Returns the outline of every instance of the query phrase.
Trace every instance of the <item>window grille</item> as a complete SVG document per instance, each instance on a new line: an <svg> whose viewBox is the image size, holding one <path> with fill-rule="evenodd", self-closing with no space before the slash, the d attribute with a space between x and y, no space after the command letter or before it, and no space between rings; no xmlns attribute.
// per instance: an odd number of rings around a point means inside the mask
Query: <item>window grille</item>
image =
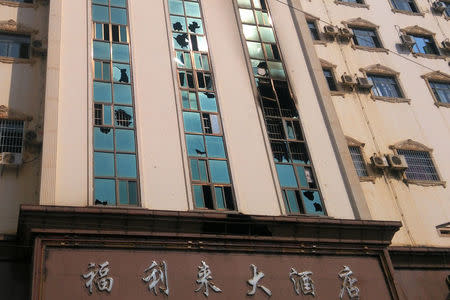
<svg viewBox="0 0 450 300"><path fill-rule="evenodd" d="M367 177L368 175L367 169L363 159L360 147L356 146L350 146L349 149L352 159L354 165L357 173L359 177Z"/></svg>
<svg viewBox="0 0 450 300"><path fill-rule="evenodd" d="M404 150L399 149L397 152L400 155L404 155L407 163L408 163L408 168L406 171L406 175L407 179L417 180L432 181L439 181L440 179L438 175L429 152L424 151Z"/></svg>
<svg viewBox="0 0 450 300"><path fill-rule="evenodd" d="M5 152L22 153L23 147L24 123L24 121L16 120L0 119L0 153Z"/></svg>

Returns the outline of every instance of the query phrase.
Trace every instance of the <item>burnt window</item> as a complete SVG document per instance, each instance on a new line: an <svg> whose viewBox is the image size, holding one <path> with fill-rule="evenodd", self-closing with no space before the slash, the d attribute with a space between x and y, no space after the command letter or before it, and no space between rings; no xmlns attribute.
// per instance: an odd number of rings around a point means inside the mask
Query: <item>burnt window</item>
<svg viewBox="0 0 450 300"><path fill-rule="evenodd" d="M18 58L24 58L26 59L30 57L30 36L24 35L9 34L5 33L0 33L0 56Z"/></svg>

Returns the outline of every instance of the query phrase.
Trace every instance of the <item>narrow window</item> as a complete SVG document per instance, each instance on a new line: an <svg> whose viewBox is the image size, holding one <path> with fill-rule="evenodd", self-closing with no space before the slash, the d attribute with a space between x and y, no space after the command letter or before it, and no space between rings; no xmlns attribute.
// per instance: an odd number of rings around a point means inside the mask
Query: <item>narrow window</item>
<svg viewBox="0 0 450 300"><path fill-rule="evenodd" d="M341 2L353 3L364 4L364 1L362 0L337 0Z"/></svg>
<svg viewBox="0 0 450 300"><path fill-rule="evenodd" d="M450 83L446 82L443 82L429 81L430 86L437 101L443 103L450 103Z"/></svg>
<svg viewBox="0 0 450 300"><path fill-rule="evenodd" d="M404 155L407 163L408 167L405 172L407 179L415 180L430 181L439 181L440 179L435 167L432 159L429 152L425 151L421 151L407 150L398 149L397 152L400 155Z"/></svg>
<svg viewBox="0 0 450 300"><path fill-rule="evenodd" d="M320 40L320 37L319 32L316 25L315 21L311 20L308 20L307 23L308 26L311 34L312 39L315 40Z"/></svg>
<svg viewBox="0 0 450 300"><path fill-rule="evenodd" d="M367 169L362 155L361 148L357 146L349 146L349 150L357 173L359 177L367 177L368 175Z"/></svg>
<svg viewBox="0 0 450 300"><path fill-rule="evenodd" d="M402 98L403 96L399 87L396 79L394 76L374 75L368 75L368 79L373 83L372 91L375 96L383 97L398 98Z"/></svg>
<svg viewBox="0 0 450 300"><path fill-rule="evenodd" d="M330 91L337 91L337 87L336 82L334 77L333 72L332 70L327 68L323 68L323 73L328 85Z"/></svg>
<svg viewBox="0 0 450 300"><path fill-rule="evenodd" d="M353 28L352 26L353 36L353 40L355 44L356 45L365 47L376 48L380 48L381 44L378 37L376 32L375 29L363 28Z"/></svg>
<svg viewBox="0 0 450 300"><path fill-rule="evenodd" d="M7 57L18 58L22 58L26 59L30 57L30 36L24 35L9 34L5 33L0 33L0 56Z"/></svg>

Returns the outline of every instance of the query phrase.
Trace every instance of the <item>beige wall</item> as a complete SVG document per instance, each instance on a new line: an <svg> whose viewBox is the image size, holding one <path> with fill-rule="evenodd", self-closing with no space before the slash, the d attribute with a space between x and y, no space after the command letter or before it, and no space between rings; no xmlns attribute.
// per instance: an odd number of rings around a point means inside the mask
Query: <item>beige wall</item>
<svg viewBox="0 0 450 300"><path fill-rule="evenodd" d="M36 132L38 136L36 141L42 141L42 126L43 102L45 82L46 60L37 56L31 56L31 59L22 63L9 63L0 60L0 106L8 107L10 116L14 118L27 119L25 123L25 130L30 130ZM39 146L36 147L26 147L23 154L24 164L17 169L12 167L5 167L0 178L0 233L15 234L17 227L17 221L20 204L37 204L39 197L39 188L41 157ZM34 7L17 7L0 4L0 24L12 20L18 24L18 31L30 34L33 40L41 40L45 43L47 36L48 7L41 5Z"/></svg>
<svg viewBox="0 0 450 300"><path fill-rule="evenodd" d="M450 177L450 109L445 107L437 107L424 81L420 76L430 72L429 68L449 74L448 59L416 58L403 49L402 55L413 61L400 58L394 54L377 53L352 49L350 45L333 42L315 46L318 56L336 65L336 75L339 79L342 73L363 75L358 70L373 64L381 64L401 73L399 79L407 98L411 99L411 104L401 103L390 103L372 100L369 94L357 93L347 93L343 96L333 96L334 103L346 135L366 144L364 151L367 160L373 153L392 153L389 146L404 140L412 139L434 149L433 154L437 167L444 181L448 181ZM450 191L442 186L425 187L416 185L406 185L398 178L377 175L374 183L368 182L361 183L373 218L381 220L401 220L404 226L394 238L394 244L402 245L450 246L448 238L439 237L435 226L450 221ZM380 26L378 32L385 47L397 53L400 41L395 26L402 28L417 25L436 33L435 40L439 43L450 35L450 28L444 16L434 16L429 12L430 5L427 1L416 0L422 12L426 12L424 17L392 13L388 0L366 0L369 9L337 5L332 0L314 1L301 0L301 6L310 14L334 25L343 26L341 22L358 17L365 19ZM318 22L321 32L325 23ZM427 67L420 66L414 62L422 64Z"/></svg>
<svg viewBox="0 0 450 300"><path fill-rule="evenodd" d="M167 12L166 1L154 1L150 10L148 2L130 1L130 26L134 83L142 206L151 209L182 210L193 209L192 200L180 111L178 94L174 89L174 70L166 20ZM48 84L46 106L58 113L46 116L49 126L47 151L44 158L41 204L71 205L82 206L87 204L92 191L88 174L92 173L89 150L91 140L88 113L91 109L91 78L87 74L90 70L91 53L85 51L90 45L90 29L78 24L87 24L86 5L76 2L53 3L50 23L62 30L60 35L55 34L52 45L55 55L60 50L60 55L52 58L53 73L57 79ZM203 1L203 7L225 136L239 212L245 213L269 215L280 215L284 210L270 151L267 147L266 134L259 117L260 113L253 94L232 2L214 1ZM288 41L295 32L292 21L283 7L274 7L274 17L282 48L294 90L298 96L300 112L329 216L353 219L353 215L326 129L311 81L306 75L306 65L300 47L291 47ZM68 37L68 31L80 28ZM50 147L55 140L57 147ZM73 11L83 12L76 15Z"/></svg>

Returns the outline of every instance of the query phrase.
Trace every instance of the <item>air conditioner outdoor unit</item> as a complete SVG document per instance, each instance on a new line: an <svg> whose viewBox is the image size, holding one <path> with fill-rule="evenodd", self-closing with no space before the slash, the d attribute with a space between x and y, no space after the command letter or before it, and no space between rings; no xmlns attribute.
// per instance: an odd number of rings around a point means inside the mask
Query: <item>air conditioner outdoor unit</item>
<svg viewBox="0 0 450 300"><path fill-rule="evenodd" d="M442 45L445 50L450 51L450 40L446 40L442 42Z"/></svg>
<svg viewBox="0 0 450 300"><path fill-rule="evenodd" d="M354 77L345 73L341 76L342 81L342 85L343 84L347 86L354 86L355 84Z"/></svg>
<svg viewBox="0 0 450 300"><path fill-rule="evenodd" d="M325 26L324 27L324 33L325 35L334 37L335 36L338 34L336 27L331 25L327 25Z"/></svg>
<svg viewBox="0 0 450 300"><path fill-rule="evenodd" d="M364 89L368 89L372 88L373 84L367 79L369 78L363 77L357 77L357 83L359 87Z"/></svg>
<svg viewBox="0 0 450 300"><path fill-rule="evenodd" d="M350 38L354 35L353 34L348 28L340 28L339 31L339 35L344 38Z"/></svg>
<svg viewBox="0 0 450 300"><path fill-rule="evenodd" d="M410 47L414 46L416 42L415 41L413 37L409 35L405 34L401 34L403 35L400 35L400 38L403 44L409 47Z"/></svg>
<svg viewBox="0 0 450 300"><path fill-rule="evenodd" d="M434 10L440 13L444 12L446 8L446 3L445 3L441 1L436 1L432 3L432 6Z"/></svg>
<svg viewBox="0 0 450 300"><path fill-rule="evenodd" d="M403 170L408 168L408 165L404 156L402 155L388 154L387 157L388 163L389 161L390 168L398 170Z"/></svg>
<svg viewBox="0 0 450 300"><path fill-rule="evenodd" d="M0 165L18 165L22 164L22 154L20 153L3 152L1 153L0 154Z"/></svg>
<svg viewBox="0 0 450 300"><path fill-rule="evenodd" d="M375 167L379 169L384 169L388 167L389 165L387 160L385 156L372 155L371 160L374 166Z"/></svg>

